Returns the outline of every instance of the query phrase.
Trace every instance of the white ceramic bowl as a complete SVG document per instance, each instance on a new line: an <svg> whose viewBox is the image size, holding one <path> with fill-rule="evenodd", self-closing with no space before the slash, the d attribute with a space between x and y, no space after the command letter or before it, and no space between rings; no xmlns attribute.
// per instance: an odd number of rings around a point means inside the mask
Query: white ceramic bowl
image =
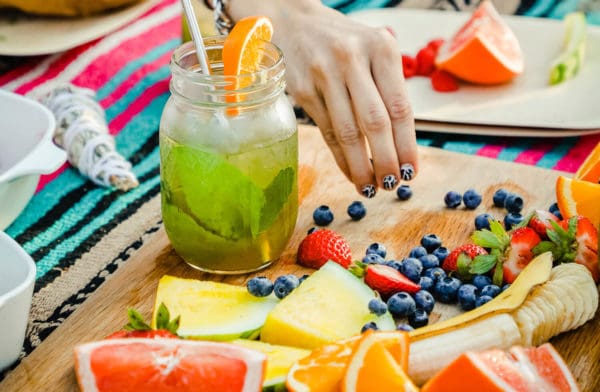
<svg viewBox="0 0 600 392"><path fill-rule="evenodd" d="M52 141L55 128L55 120L53 114L41 104L31 99L9 92L0 89L0 230L5 229L19 214L27 204L33 195L38 184L40 175L53 172L66 161L66 153L55 145Z"/></svg>
<svg viewBox="0 0 600 392"><path fill-rule="evenodd" d="M36 268L34 261L21 247L16 241L3 232L0 232L0 360L0 371L8 367L17 360L21 351L25 336L35 280Z"/></svg>

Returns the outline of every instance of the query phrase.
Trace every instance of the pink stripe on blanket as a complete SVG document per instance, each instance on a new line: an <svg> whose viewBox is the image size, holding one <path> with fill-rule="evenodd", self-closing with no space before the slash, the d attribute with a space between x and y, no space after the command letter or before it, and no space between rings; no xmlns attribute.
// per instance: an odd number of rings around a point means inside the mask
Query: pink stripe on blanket
<svg viewBox="0 0 600 392"><path fill-rule="evenodd" d="M490 144L481 148L477 151L476 155L492 158L497 158L498 156L501 152L506 146L506 144Z"/></svg>
<svg viewBox="0 0 600 392"><path fill-rule="evenodd" d="M566 155L565 155L555 164L554 169L569 172L575 172L580 166L593 149L600 141L600 134L590 135L581 137L579 141L570 149Z"/></svg>
<svg viewBox="0 0 600 392"><path fill-rule="evenodd" d="M543 158L546 153L554 148L554 144L547 142L543 142L534 145L530 148L520 153L514 161L514 162L532 165L536 165L539 160Z"/></svg>

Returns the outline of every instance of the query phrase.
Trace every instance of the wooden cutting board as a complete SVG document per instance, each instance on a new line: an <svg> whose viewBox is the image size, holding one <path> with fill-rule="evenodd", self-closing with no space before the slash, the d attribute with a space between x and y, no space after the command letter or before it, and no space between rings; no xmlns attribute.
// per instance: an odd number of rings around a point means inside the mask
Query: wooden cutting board
<svg viewBox="0 0 600 392"><path fill-rule="evenodd" d="M454 247L467 240L474 227L473 220L478 213L487 212L500 219L505 212L492 206L492 195L500 186L523 195L526 210L548 207L554 200L554 185L558 172L484 158L454 153L432 148L420 148L420 173L411 183L415 195L408 201L399 201L393 192L381 191L374 199L364 200L338 171L331 154L323 142L317 129L312 127L300 127L300 167L299 184L301 205L296 230L280 260L261 274L276 276L285 273L303 274L309 271L295 264L296 248L312 224L312 211L321 204L330 205L336 217L330 227L345 236L351 246L354 258L362 258L366 247L375 241L384 243L388 249L388 258L403 258L425 233L436 233L442 238L445 246ZM47 391L49 387L55 391L77 390L73 367L72 349L76 344L99 339L121 328L126 322L126 308L134 307L150 318L158 280L165 274L188 278L209 279L242 285L251 275L226 277L203 274L187 266L172 249L164 230L159 230L150 241L113 275L30 355L0 384L0 391ZM596 334L600 326L600 317L596 318L577 330L563 334L552 340L570 366L583 391L600 391L600 345ZM472 187L482 193L484 202L475 211L446 209L442 199L448 190L462 192ZM347 206L354 200L363 200L367 208L367 216L359 222L351 221L346 213Z"/></svg>

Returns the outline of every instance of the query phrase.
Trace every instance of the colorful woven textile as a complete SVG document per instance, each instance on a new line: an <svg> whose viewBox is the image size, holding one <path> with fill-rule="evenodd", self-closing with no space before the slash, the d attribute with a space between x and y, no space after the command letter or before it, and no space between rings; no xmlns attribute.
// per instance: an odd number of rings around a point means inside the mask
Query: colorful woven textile
<svg viewBox="0 0 600 392"><path fill-rule="evenodd" d="M42 178L38 191L22 214L7 230L36 261L38 270L28 336L23 355L29 353L67 317L112 273L140 247L148 236L160 226L158 129L162 109L169 95L169 59L172 51L181 41L181 9L177 0L164 0L140 18L109 35L63 53L29 59L20 66L0 76L0 88L26 95L54 81L68 82L95 90L101 104L105 109L110 130L116 138L117 148L133 165L133 170L140 181L140 186L126 193L96 186L80 175L78 171L66 165L54 174ZM573 172L600 139L600 135L561 139L514 139L419 133L419 144L455 151Z"/></svg>

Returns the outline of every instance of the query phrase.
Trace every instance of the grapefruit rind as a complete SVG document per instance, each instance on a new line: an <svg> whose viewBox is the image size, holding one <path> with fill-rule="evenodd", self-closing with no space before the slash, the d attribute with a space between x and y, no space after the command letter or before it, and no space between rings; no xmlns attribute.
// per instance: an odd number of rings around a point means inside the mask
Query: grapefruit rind
<svg viewBox="0 0 600 392"><path fill-rule="evenodd" d="M195 338L208 340L227 341L239 338L252 339L257 338L268 314L279 301L274 295L262 298L255 297L248 293L246 287L215 282L186 279L165 275L160 279L157 291L153 321L154 327L158 306L163 302L173 317L179 315L181 320L178 335L188 338Z"/></svg>
<svg viewBox="0 0 600 392"><path fill-rule="evenodd" d="M307 278L302 284L275 306L267 317L261 333L261 340L270 343L312 349L334 341L350 337L359 333L363 325L374 320L380 330L395 330L395 323L389 312L379 317L369 312L367 303L376 296L373 290L368 287L363 281L338 264L330 261Z"/></svg>

